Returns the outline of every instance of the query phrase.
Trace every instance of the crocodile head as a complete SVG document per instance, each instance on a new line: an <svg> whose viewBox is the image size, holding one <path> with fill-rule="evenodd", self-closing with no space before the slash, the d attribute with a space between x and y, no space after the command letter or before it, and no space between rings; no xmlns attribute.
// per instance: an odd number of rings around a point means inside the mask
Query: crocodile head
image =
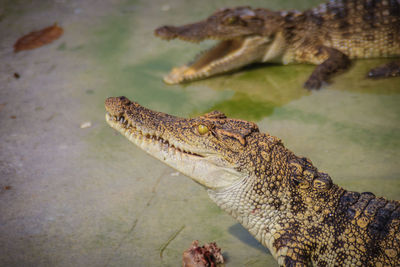
<svg viewBox="0 0 400 267"><path fill-rule="evenodd" d="M240 154L249 153L247 143L248 137L258 132L258 127L254 123L228 118L222 113L215 111L196 118L188 119L177 117L163 113L150 110L124 97L110 97L105 102L106 112L106 120L110 126L117 130L135 144L156 158L186 175L207 188L212 189L224 188L243 178L244 164L241 159L245 158Z"/></svg>
<svg viewBox="0 0 400 267"><path fill-rule="evenodd" d="M219 10L206 19L199 22L176 27L177 26L163 26L155 30L155 35L165 40L178 39L196 43L208 39L212 39L221 41L217 45L198 56L192 63L173 69L163 80L168 84L175 84L187 81L204 78L217 74L231 71L252 63L264 61L263 59L272 43L275 32L278 27L281 17L279 12L274 12L263 9L252 9L248 7L238 7L236 8L228 8Z"/></svg>
<svg viewBox="0 0 400 267"><path fill-rule="evenodd" d="M310 220L317 223L333 212L336 203L343 191L333 184L329 176L318 171L309 160L297 157L285 147L278 138L259 132L257 125L251 122L228 118L223 114L216 111L197 117L189 119L177 117L147 109L123 97L112 97L105 100L106 118L109 125L124 135L132 142L156 158L188 176L206 188L211 199L235 218L261 242L268 247L281 266L284 264L284 256L288 251L288 237L295 236L292 231L299 231L299 225L310 225ZM304 229L305 236L310 237Z"/></svg>

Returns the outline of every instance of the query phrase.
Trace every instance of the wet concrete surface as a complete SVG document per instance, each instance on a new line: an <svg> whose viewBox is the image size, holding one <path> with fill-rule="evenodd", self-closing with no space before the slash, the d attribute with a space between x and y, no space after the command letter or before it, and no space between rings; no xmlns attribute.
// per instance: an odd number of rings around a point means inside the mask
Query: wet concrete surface
<svg viewBox="0 0 400 267"><path fill-rule="evenodd" d="M297 154L309 157L319 169L330 174L334 181L347 189L372 192L393 199L400 199L400 123L400 79L371 81L363 78L368 69L388 60L361 60L356 62L350 71L334 79L334 83L319 91L309 92L300 87L314 67L303 65L284 66L263 65L206 80L183 85L169 86L163 84L162 77L171 67L188 62L201 50L210 46L208 42L198 45L181 42L167 42L154 38L152 31L161 24L180 24L203 18L221 6L249 5L275 8L306 8L319 1L220 1L216 2L184 1L63 1L21 1L0 2L0 249L0 266L180 266L182 252L196 239L205 242L216 241L223 251L230 266L277 266L272 256L234 220L222 211L209 199L205 190L187 178L147 155L107 126L104 120L104 99L109 96L125 95L150 108L180 116L192 116L218 108L233 117L256 121L261 129L281 138L287 146ZM12 45L22 35L56 23L64 28L64 36L51 44L34 50L13 53Z"/></svg>

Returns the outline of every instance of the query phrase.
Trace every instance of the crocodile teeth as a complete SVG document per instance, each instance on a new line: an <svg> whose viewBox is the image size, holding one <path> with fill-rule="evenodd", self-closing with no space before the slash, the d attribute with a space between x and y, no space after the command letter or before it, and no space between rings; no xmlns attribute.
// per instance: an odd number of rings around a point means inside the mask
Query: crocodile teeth
<svg viewBox="0 0 400 267"><path fill-rule="evenodd" d="M211 48L202 52L190 63L181 67L173 68L169 74L163 78L167 84L177 84L182 82L195 80L205 78L217 74L235 70L245 65L256 62L261 61L264 56L256 51L264 51L270 43L270 39L266 37L250 37L242 40L228 40L232 42L226 43L223 41Z"/></svg>
<svg viewBox="0 0 400 267"><path fill-rule="evenodd" d="M120 132L124 135L130 140L138 145L145 143L150 144L158 144L161 150L180 155L189 155L193 156L202 157L202 156L184 149L175 144L169 142L169 141L158 135L153 131L149 131L146 129L140 129L134 125L130 122L123 116L113 116L107 112L106 119L109 124L114 128Z"/></svg>

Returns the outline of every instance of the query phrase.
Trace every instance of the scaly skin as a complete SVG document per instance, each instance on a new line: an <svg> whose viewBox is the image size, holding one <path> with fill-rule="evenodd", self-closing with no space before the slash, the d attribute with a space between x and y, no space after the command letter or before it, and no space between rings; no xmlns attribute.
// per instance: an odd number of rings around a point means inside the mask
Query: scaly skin
<svg viewBox="0 0 400 267"><path fill-rule="evenodd" d="M178 27L172 26L164 26L155 30L155 35L166 40L178 38L186 41L199 42L208 39L222 40L218 45L198 57L193 63L174 69L163 79L167 84L174 84L204 78L238 69L246 65L257 62L276 62L284 64L295 63L309 63L318 65L304 85L307 89L318 89L335 74L348 68L352 59L362 58L395 57L400 56L400 0L335 0L303 12L293 10L287 11L272 11L260 8L240 7L219 10L203 21ZM367 77L387 77L400 76L400 60L370 71Z"/></svg>
<svg viewBox="0 0 400 267"><path fill-rule="evenodd" d="M106 119L109 124L145 151L206 187L210 196L216 204L235 218L259 241L268 248L281 266L307 266L311 263L316 266L400 266L400 202L374 196L372 193L360 193L348 191L334 184L328 174L319 172L307 158L298 157L284 147L280 139L264 133L260 133L256 124L242 120L230 119L220 112L212 112L196 118L187 119L149 110L123 97L107 98L105 105L107 112Z"/></svg>

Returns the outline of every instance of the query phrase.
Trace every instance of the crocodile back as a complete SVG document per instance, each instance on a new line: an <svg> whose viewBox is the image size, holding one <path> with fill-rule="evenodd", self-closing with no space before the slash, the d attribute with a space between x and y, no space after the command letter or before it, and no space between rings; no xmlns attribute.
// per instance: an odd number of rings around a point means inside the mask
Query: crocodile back
<svg viewBox="0 0 400 267"><path fill-rule="evenodd" d="M339 240L345 241L343 248L348 250L345 254L352 256L353 255L362 266L369 266L373 264L375 266L398 266L400 263L400 201L390 201L384 198L379 198L368 192L360 193L347 191L340 199L337 215L347 222L341 225L347 225L343 230L342 234L336 237ZM336 248L340 253L340 249Z"/></svg>
<svg viewBox="0 0 400 267"><path fill-rule="evenodd" d="M321 45L337 49L344 53L350 58L366 58L400 56L400 0L334 0L306 11L299 16L297 26L289 29L292 40L288 42L294 44L292 52L294 61L300 62L304 61L304 53L297 53L294 51L303 50L308 51L308 53L315 53L314 46ZM306 59L309 62L314 60Z"/></svg>

